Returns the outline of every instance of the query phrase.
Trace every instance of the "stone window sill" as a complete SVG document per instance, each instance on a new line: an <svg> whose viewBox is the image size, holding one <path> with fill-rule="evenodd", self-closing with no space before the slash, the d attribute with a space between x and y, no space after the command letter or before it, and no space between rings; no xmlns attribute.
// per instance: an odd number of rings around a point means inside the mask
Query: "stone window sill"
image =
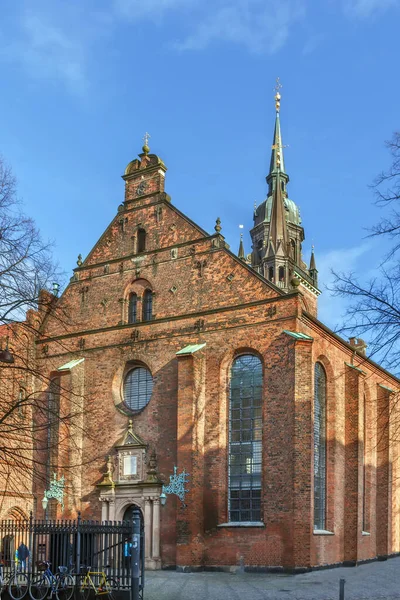
<svg viewBox="0 0 400 600"><path fill-rule="evenodd" d="M219 524L218 527L265 527L264 523L260 521L261 522L230 522Z"/></svg>
<svg viewBox="0 0 400 600"><path fill-rule="evenodd" d="M334 535L334 532L329 531L325 530L322 530L314 529L313 534L316 535Z"/></svg>
<svg viewBox="0 0 400 600"><path fill-rule="evenodd" d="M362 536L369 536L371 535L370 532L362 531Z"/></svg>

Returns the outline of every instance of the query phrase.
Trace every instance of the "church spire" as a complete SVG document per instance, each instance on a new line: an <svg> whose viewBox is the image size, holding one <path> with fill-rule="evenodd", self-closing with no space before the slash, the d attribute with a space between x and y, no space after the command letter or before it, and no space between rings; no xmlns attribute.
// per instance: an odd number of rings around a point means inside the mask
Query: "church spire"
<svg viewBox="0 0 400 600"><path fill-rule="evenodd" d="M275 88L275 102L276 114L271 156L269 173L267 177L268 184L272 176L276 174L278 170L285 175L285 170L283 150L284 148L282 141L280 122L280 105L281 97L280 90L282 86L278 77Z"/></svg>
<svg viewBox="0 0 400 600"><path fill-rule="evenodd" d="M245 260L244 246L243 241L243 233L241 233L240 236L240 241L238 254L238 258Z"/></svg>
<svg viewBox="0 0 400 600"><path fill-rule="evenodd" d="M317 286L318 288L318 271L316 267L315 257L314 252L314 246L312 246L312 247L309 270L310 277L311 277L316 288Z"/></svg>

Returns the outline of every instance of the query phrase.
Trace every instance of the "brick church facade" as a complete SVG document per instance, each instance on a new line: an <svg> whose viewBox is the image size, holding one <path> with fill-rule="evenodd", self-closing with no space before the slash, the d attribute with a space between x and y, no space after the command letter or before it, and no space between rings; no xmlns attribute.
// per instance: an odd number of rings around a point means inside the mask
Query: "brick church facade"
<svg viewBox="0 0 400 600"><path fill-rule="evenodd" d="M58 503L53 516L73 518L80 510L84 518L119 520L128 515L133 505L140 507L146 534L146 563L149 568L245 567L298 569L341 563L351 564L400 552L399 475L399 448L392 437L398 415L394 398L400 381L365 357L365 348L360 340L343 341L317 319L318 274L313 253L310 265L303 263L301 247L304 233L298 208L288 196L280 123L280 93L276 97L276 118L265 201L254 209L253 252L246 256L241 240L238 256L231 252L223 237L219 219L211 236L174 206L164 188L166 165L144 143L143 152L124 170L125 196L113 220L84 261L80 257L70 282L60 298L52 298L52 309L42 321L33 359L51 378L49 401L61 411L64 403L73 402L84 411L69 422L71 437L42 458L44 480L52 475L52 465L70 464L70 468L56 475L66 480L63 512ZM168 486L176 468L176 474L188 473L182 502L176 494L167 493L165 507L160 502L163 485ZM43 478L33 477L32 499L37 498L37 515L42 516ZM50 422L48 436L62 435Z"/></svg>

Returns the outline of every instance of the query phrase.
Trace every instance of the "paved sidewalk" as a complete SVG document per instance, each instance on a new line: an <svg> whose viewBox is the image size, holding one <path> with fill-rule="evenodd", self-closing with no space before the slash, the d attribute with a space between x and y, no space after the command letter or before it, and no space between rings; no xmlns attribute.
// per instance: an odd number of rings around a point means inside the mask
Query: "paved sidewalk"
<svg viewBox="0 0 400 600"><path fill-rule="evenodd" d="M144 600L262 600L266 599L289 600L339 600L339 578L345 578L345 600L368 599L375 600L400 599L400 558L394 558L383 562L375 562L351 568L336 568L312 572L299 575L239 573L235 574L208 572L186 574L167 571L146 572Z"/></svg>

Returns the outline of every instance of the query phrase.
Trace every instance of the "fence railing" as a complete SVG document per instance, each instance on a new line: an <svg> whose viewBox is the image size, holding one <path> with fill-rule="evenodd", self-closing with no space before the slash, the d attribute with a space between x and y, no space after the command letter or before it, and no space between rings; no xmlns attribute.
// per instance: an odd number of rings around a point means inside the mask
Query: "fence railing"
<svg viewBox="0 0 400 600"><path fill-rule="evenodd" d="M60 566L66 567L69 572L75 575L76 587L80 586L82 568L91 567L92 571L104 572L119 590L130 591L130 600L138 600L143 598L144 582L144 531L139 509L133 513L133 521L113 522L99 522L82 520L80 516L75 520L49 521L30 519L21 521L7 520L0 521L0 560L3 565L3 574L7 577L17 568L31 577L36 575L39 564L47 561L51 563L51 569L55 574Z"/></svg>

